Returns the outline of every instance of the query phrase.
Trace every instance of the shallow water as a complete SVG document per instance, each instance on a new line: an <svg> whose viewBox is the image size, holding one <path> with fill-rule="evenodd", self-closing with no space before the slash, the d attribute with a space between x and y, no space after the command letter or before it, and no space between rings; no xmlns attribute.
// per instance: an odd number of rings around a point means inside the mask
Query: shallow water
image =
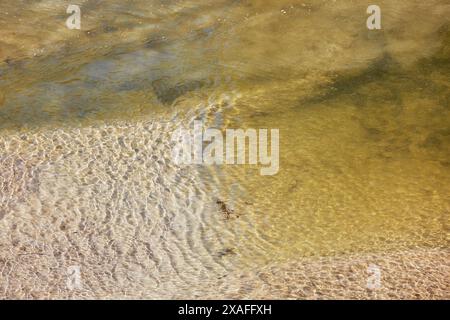
<svg viewBox="0 0 450 320"><path fill-rule="evenodd" d="M0 5L0 138L1 153L0 260L4 270L0 279L0 297L157 297L365 297L363 281L334 288L327 275L313 274L328 266L351 279L351 261L382 264L388 279L414 274L409 265L421 265L419 274L430 273L430 284L417 285L418 277L406 276L409 287L402 290L389 283L379 297L423 297L426 291L430 298L449 297L447 260L450 210L450 111L449 107L450 7L445 1L381 1L383 30L370 32L366 27L366 5L356 1L213 1L81 1L82 31L66 29L66 1L22 1L3 1ZM276 176L260 176L257 166L176 166L171 159L171 132L180 127L189 127L195 118L217 128L280 128L280 170ZM66 289L66 267L81 265L84 290L72 291ZM296 289L310 287L311 278L331 291L323 294L306 289L299 293ZM230 219L225 218L220 202L234 211ZM392 259L402 261L403 268L391 267ZM271 284L279 296L271 296Z"/></svg>

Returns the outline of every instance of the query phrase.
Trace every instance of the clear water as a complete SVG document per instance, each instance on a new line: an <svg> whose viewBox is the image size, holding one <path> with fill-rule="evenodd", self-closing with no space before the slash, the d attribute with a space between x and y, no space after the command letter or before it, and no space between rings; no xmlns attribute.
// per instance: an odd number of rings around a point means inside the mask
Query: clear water
<svg viewBox="0 0 450 320"><path fill-rule="evenodd" d="M369 31L366 27L366 5L357 1L132 1L82 1L82 31L66 29L65 1L3 1L0 5L0 183L0 267L4 266L0 282L0 297L149 297L273 297L277 298L370 297L365 287L365 264L379 263L388 276L379 297L449 297L448 245L450 209L450 151L449 6L447 1L377 1L382 10L382 31ZM201 119L217 128L280 128L280 172L274 176L260 176L257 166L178 167L171 162L170 132L181 126L188 127L194 119ZM66 289L66 267L81 265L84 290L72 291ZM340 275L331 279L327 267L353 282L342 285ZM235 212L228 220L218 203L223 203ZM405 276L403 289L393 285Z"/></svg>

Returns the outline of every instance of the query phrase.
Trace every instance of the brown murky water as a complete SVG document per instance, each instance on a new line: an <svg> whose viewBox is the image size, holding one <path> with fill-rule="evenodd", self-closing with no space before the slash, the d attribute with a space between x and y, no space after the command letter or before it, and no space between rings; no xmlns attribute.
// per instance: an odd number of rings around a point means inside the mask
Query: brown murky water
<svg viewBox="0 0 450 320"><path fill-rule="evenodd" d="M370 31L366 28L367 4L360 1L81 1L82 30L70 30L65 27L67 1L2 1L0 7L0 298L449 298L450 140L450 7L446 1L377 1L382 10L382 30ZM280 128L280 170L276 176L260 176L258 166L178 166L173 163L171 133L177 128L190 126L194 119L202 119L213 128ZM381 272L380 288L367 290L368 265L375 265ZM67 287L69 267L79 266L82 284L76 288ZM233 213L226 216L222 203Z"/></svg>

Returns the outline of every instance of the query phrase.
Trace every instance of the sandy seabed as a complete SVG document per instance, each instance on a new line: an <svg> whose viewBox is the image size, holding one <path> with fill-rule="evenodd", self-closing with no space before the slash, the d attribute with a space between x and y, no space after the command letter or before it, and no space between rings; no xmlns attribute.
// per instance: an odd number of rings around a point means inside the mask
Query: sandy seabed
<svg viewBox="0 0 450 320"><path fill-rule="evenodd" d="M240 263L239 252L220 251L222 232L220 228L209 228L208 215L220 214L212 204L214 195L198 188L200 179L193 169L174 166L170 160L170 141L166 136L175 121L143 121L131 124L124 122L118 124L11 134L2 136L0 143L5 152L1 160L2 170L0 176L2 201L0 227L0 297L4 299L129 298L158 298L179 299L183 298L322 299L336 298L417 299L449 299L450 256L448 249L430 248L344 255L305 257L287 261L281 259L265 264L249 266ZM367 288L370 264L380 269L380 287L372 290ZM82 287L70 289L68 269L72 266L79 266ZM191 192L195 197L186 196Z"/></svg>

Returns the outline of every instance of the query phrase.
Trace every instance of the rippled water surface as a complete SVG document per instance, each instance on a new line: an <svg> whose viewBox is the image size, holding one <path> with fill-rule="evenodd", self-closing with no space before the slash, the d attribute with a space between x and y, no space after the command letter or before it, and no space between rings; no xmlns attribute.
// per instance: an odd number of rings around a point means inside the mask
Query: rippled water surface
<svg viewBox="0 0 450 320"><path fill-rule="evenodd" d="M367 30L367 3L360 1L234 1L230 0L208 1L78 1L82 15L82 30L70 30L65 26L67 1L1 0L0 15L0 297L5 298L343 298L449 298L450 152L450 5L445 0L376 1L382 10L382 30ZM260 176L258 166L180 166L173 163L171 134L178 128L189 128L196 118L214 128L278 128L280 132L280 171L274 176ZM367 290L367 265L378 265L383 276L380 290ZM67 286L68 267L80 266L83 286L72 291Z"/></svg>

